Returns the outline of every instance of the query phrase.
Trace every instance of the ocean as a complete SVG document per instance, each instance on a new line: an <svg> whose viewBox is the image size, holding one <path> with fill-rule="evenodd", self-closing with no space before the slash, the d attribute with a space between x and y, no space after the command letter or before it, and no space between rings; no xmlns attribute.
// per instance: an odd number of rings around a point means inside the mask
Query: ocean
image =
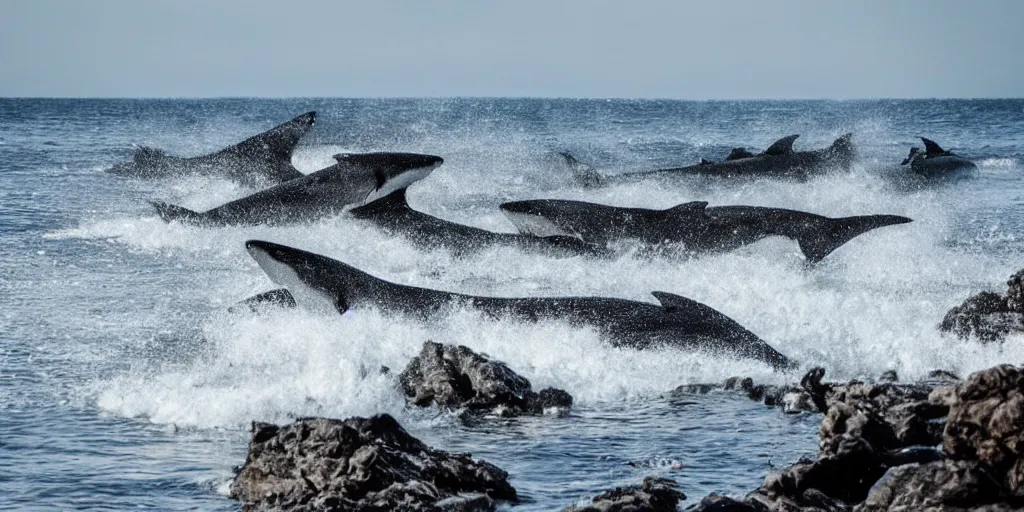
<svg viewBox="0 0 1024 512"><path fill-rule="evenodd" d="M554 510L651 474L675 478L692 503L711 492L740 495L758 486L767 472L817 452L818 415L784 413L729 392L677 397L670 392L683 383L717 383L736 375L776 384L795 382L810 366L825 366L828 379L873 378L890 369L909 381L941 368L964 374L1000 363L1024 363L1024 337L989 346L954 339L936 328L947 310L980 289L1003 290L1006 278L1024 265L1024 100L714 101L551 99L338 99L96 100L0 99L0 510L237 510L227 495L233 468L245 462L250 421L287 422L296 417L392 414L414 435L440 450L471 453L506 470L525 501L514 510ZM554 258L503 247L460 258L444 250L425 250L344 216L300 226L199 228L161 222L147 202L159 199L202 210L253 192L230 182L204 178L145 181L122 178L103 172L144 144L186 157L213 152L310 110L318 110L318 122L292 160L305 173L327 166L338 152L405 151L441 155L446 163L408 191L411 206L444 219L498 231L514 231L496 206L510 200L545 198L581 199L622 206L663 208L687 201L784 207L832 216L897 213L915 221L860 235L815 266L806 266L795 241L770 238L729 254L689 259L649 257L627 251L614 259ZM254 315L228 313L229 305L273 286L243 248L254 237L319 252L395 282L481 295L510 296L596 295L653 302L653 289L681 294L719 309L801 364L801 369L784 375L749 361L668 350L644 352L609 347L594 331L552 321L528 324L490 320L464 310L429 325L362 308L340 316L293 310ZM427 340L461 344L505 362L535 386L564 388L577 399L571 415L461 422L454 414L410 406L380 366L401 370ZM762 149L784 135L799 134L796 150L824 147L850 131L859 156L853 168L800 183L762 180L740 183L633 182L595 189L579 188L554 153L565 150L606 173L629 172L723 158L734 145ZM916 188L893 185L901 162L921 134L980 165L976 178Z"/></svg>

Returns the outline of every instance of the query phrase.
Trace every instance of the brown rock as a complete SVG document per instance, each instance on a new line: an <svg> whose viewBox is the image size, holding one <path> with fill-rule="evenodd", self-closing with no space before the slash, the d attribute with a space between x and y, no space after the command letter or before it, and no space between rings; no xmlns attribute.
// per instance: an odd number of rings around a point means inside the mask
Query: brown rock
<svg viewBox="0 0 1024 512"><path fill-rule="evenodd" d="M965 460L978 460L993 470L1009 487L1015 494L1024 494L1024 404L1024 371L1011 365L1001 365L972 375L957 387L955 400L951 406L949 416L943 436L943 446L952 458Z"/></svg>
<svg viewBox="0 0 1024 512"><path fill-rule="evenodd" d="M908 464L890 469L875 485L866 499L856 510L860 512L880 512L892 510L921 510L944 507L973 510L977 507L996 504L1006 499L1004 490L978 462L942 460L925 464Z"/></svg>

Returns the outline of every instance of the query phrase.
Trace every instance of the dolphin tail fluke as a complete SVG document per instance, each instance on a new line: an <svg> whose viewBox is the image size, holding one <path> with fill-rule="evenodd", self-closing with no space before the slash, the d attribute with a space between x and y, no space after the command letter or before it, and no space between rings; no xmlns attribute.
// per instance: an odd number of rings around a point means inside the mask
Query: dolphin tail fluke
<svg viewBox="0 0 1024 512"><path fill-rule="evenodd" d="M167 203L154 201L150 203L156 210L161 219L166 222L179 221L187 223L197 223L201 218L201 214L183 207Z"/></svg>
<svg viewBox="0 0 1024 512"><path fill-rule="evenodd" d="M593 167L578 160L571 154L565 151L557 153L563 158L565 162L570 168L573 174L574 180L580 185L584 187L593 187L600 186L602 182L602 177Z"/></svg>
<svg viewBox="0 0 1024 512"><path fill-rule="evenodd" d="M803 234L797 236L798 243L808 262L815 263L820 261L829 254L855 237L877 228L911 222L911 218L893 215L867 215L841 218L829 219L825 229L806 230Z"/></svg>
<svg viewBox="0 0 1024 512"><path fill-rule="evenodd" d="M248 158L268 162L273 164L272 176L268 177L282 182L304 176L291 165L292 153L300 141L314 126L316 119L316 111L311 111L298 116L291 120L241 142L223 151L242 155Z"/></svg>

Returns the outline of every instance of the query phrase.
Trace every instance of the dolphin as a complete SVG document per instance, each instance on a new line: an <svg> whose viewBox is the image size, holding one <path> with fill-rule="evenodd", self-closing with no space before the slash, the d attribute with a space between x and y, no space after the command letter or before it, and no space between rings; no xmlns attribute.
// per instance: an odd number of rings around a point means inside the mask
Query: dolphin
<svg viewBox="0 0 1024 512"><path fill-rule="evenodd" d="M336 163L329 167L252 194L204 212L197 212L178 206L161 202L151 202L160 217L167 222L175 221L202 226L231 225L286 224L312 221L340 214L346 206L366 204L387 195L427 176L444 161L439 156L407 153L335 154Z"/></svg>
<svg viewBox="0 0 1024 512"><path fill-rule="evenodd" d="M911 170L920 177L933 179L938 178L953 178L969 176L977 170L977 165L965 158L943 149L935 142L924 137L918 137L923 141L926 152L922 153L918 147L912 147L908 156L900 165L910 165Z"/></svg>
<svg viewBox="0 0 1024 512"><path fill-rule="evenodd" d="M699 163L689 166L627 173L616 175L603 175L566 152L559 153L572 171L577 184L586 187L595 187L615 182L630 181L654 177L672 177L689 176L722 179L764 178L787 179L803 181L813 176L835 169L849 170L854 158L854 148L851 141L852 132L838 138L828 147L823 149L795 152L792 147L799 135L791 135L778 140L760 154L754 154L743 148L734 148L725 161L715 162L702 159Z"/></svg>
<svg viewBox="0 0 1024 512"><path fill-rule="evenodd" d="M407 202L406 189L402 188L378 200L349 210L349 215L373 223L389 234L400 234L419 246L430 248L445 248L459 256L494 246L508 246L547 253L557 256L596 255L600 252L599 247L584 242L575 237L561 236L538 237L516 233L497 233L478 228L451 222L412 209Z"/></svg>
<svg viewBox="0 0 1024 512"><path fill-rule="evenodd" d="M651 292L661 305L623 299L598 297L550 297L508 298L475 296L398 284L380 279L339 261L317 254L265 241L246 241L246 249L272 281L290 291L296 303L303 307L321 311L343 313L351 308L370 307L424 321L436 320L455 308L465 307L479 311L493 318L523 321L564 320L578 326L595 328L612 346L645 349L664 347L688 350L701 350L762 361L778 369L790 368L794 363L758 337L722 313L696 301L666 292Z"/></svg>
<svg viewBox="0 0 1024 512"><path fill-rule="evenodd" d="M268 183L281 183L304 176L291 165L292 153L302 137L306 135L315 124L316 112L310 111L289 121L215 153L191 158L172 156L159 149L144 147L137 149L132 161L115 165L107 171L119 175L143 178L161 178L197 175L226 178L248 186L254 186Z"/></svg>
<svg viewBox="0 0 1024 512"><path fill-rule="evenodd" d="M783 236L797 241L808 262L817 262L856 236L879 227L910 222L909 218L892 215L874 215L834 218L789 209L749 206L727 206L709 207L707 202L700 201L685 203L663 210L617 207L571 200L527 200L501 204L500 209L521 232L538 236L566 235L576 237L586 242L602 245L621 240L636 240L647 246L659 246L663 244L679 244L688 253L701 254L727 252L771 236Z"/></svg>

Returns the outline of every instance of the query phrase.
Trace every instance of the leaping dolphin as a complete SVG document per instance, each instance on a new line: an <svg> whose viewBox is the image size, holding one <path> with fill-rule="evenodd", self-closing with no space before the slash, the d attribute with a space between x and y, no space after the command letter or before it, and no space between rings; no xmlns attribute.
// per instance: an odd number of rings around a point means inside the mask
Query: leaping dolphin
<svg viewBox="0 0 1024 512"><path fill-rule="evenodd" d="M565 320L575 325L593 327L613 346L640 349L663 347L714 352L762 361L778 369L792 367L790 360L726 315L691 299L665 292L651 292L661 305L615 298L584 297L504 298L475 296L397 284L380 279L341 262L321 255L269 242L249 240L245 247L271 280L289 290L298 305L317 310L343 313L353 307L370 307L427 321L441 317L454 308L465 307L480 311L494 318L533 321L544 319Z"/></svg>
<svg viewBox="0 0 1024 512"><path fill-rule="evenodd" d="M668 243L681 245L685 251L695 254L727 252L770 236L783 236L797 241L808 262L817 262L856 236L879 227L910 222L909 218L892 215L874 215L834 218L788 209L749 206L729 206L709 207L707 202L689 202L664 210L617 207L572 200L529 200L504 203L499 207L520 232L540 236L563 235L579 237L583 241L602 245L621 240L635 240L647 246L657 246Z"/></svg>
<svg viewBox="0 0 1024 512"><path fill-rule="evenodd" d="M559 153L571 169L578 184L587 187L599 186L615 182L630 181L653 177L668 177L689 176L724 179L767 178L801 180L835 169L849 170L854 158L854 148L851 141L852 133L848 133L835 140L831 146L823 149L795 152L792 147L799 135L791 135L778 140L763 152L755 155L743 148L735 148L724 161L714 162L702 159L698 164L683 167L653 170L614 175L603 175L566 152Z"/></svg>
<svg viewBox="0 0 1024 512"><path fill-rule="evenodd" d="M935 142L924 137L918 137L923 141L926 152L922 153L918 147L912 147L908 156L900 165L910 165L911 170L919 176L932 179L939 178L950 178L963 177L969 175L977 170L977 165L965 158L943 149Z"/></svg>
<svg viewBox="0 0 1024 512"><path fill-rule="evenodd" d="M304 176L291 163L292 154L299 141L315 126L316 112L308 112L289 121L220 151L203 156L186 158L168 155L162 150L146 147L138 148L132 161L114 165L108 172L120 175L144 178L161 178L197 175L225 178L250 186L272 183L281 183Z"/></svg>
<svg viewBox="0 0 1024 512"><path fill-rule="evenodd" d="M395 191L383 198L353 209L348 212L353 217L371 222L390 234L400 234L416 244L428 248L445 248L457 255L461 255L495 246L508 246L547 253L558 256L594 255L602 251L596 246L586 243L574 237L561 236L539 237L517 233L497 233L474 227L450 222L412 209L407 202L406 188Z"/></svg>
<svg viewBox="0 0 1024 512"><path fill-rule="evenodd" d="M308 222L340 214L347 206L365 204L387 195L427 176L444 161L440 156L406 153L335 154L335 165L255 193L204 212L197 212L175 205L159 202L152 203L160 217L167 222L176 221L203 226L225 225L282 224Z"/></svg>

